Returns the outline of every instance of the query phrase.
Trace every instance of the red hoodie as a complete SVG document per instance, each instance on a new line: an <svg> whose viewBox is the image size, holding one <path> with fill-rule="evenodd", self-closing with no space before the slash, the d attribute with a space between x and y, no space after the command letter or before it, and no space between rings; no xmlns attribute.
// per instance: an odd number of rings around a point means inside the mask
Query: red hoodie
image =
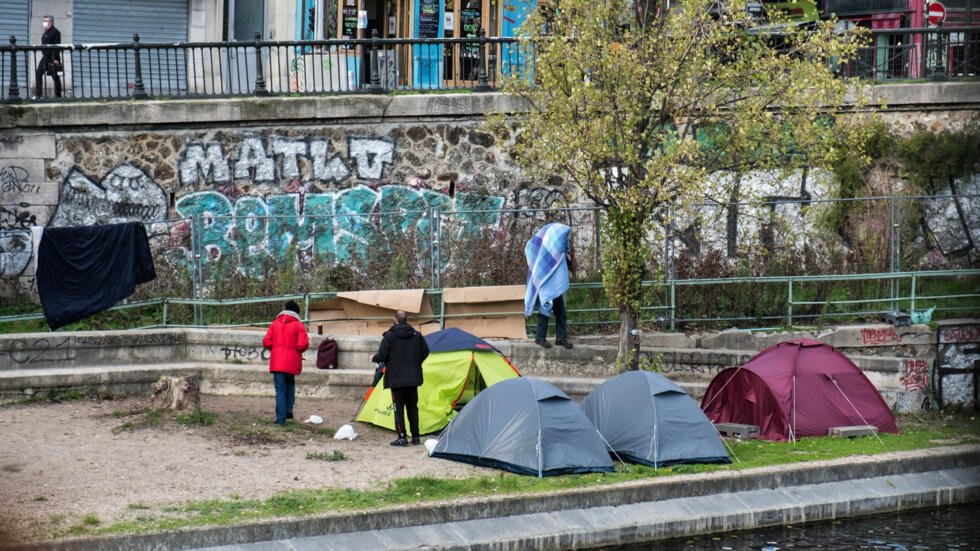
<svg viewBox="0 0 980 551"><path fill-rule="evenodd" d="M270 326L263 340L263 346L271 350L269 372L279 371L299 375L302 370L302 354L309 346L309 338L305 327L296 313L286 310L279 314L277 318Z"/></svg>

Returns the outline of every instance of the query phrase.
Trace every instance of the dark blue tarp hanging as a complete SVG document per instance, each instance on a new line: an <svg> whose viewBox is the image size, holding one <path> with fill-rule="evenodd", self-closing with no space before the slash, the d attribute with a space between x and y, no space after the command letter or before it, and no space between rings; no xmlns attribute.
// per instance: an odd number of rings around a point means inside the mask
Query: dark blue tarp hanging
<svg viewBox="0 0 980 551"><path fill-rule="evenodd" d="M49 325L52 330L86 318L109 308L121 300L133 294L135 285L152 281L156 276L145 228L141 221L128 223L94 226L73 226L45 228L39 245L36 277L41 304Z"/></svg>

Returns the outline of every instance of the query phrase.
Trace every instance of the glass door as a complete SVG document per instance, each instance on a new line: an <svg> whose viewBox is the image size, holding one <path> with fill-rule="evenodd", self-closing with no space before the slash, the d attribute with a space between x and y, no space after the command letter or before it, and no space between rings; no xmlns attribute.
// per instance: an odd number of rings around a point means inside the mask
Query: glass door
<svg viewBox="0 0 980 551"><path fill-rule="evenodd" d="M444 36L456 38L477 38L482 28L488 37L499 35L499 0L446 0L446 28ZM446 52L444 63L447 87L467 87L476 85L480 67L480 46L475 43L456 44ZM489 62L494 58L492 49L488 48L485 54Z"/></svg>

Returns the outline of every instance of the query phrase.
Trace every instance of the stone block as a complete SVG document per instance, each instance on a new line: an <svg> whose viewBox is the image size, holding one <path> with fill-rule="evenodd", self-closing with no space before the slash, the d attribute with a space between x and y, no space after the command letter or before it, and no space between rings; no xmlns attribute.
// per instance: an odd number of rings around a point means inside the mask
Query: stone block
<svg viewBox="0 0 980 551"><path fill-rule="evenodd" d="M741 439L748 438L753 435L758 435L760 431L760 427L755 425L732 423L716 423L714 426L718 432L728 436L732 436Z"/></svg>
<svg viewBox="0 0 980 551"><path fill-rule="evenodd" d="M854 438L858 436L876 435L878 431L877 427L870 425L859 425L855 426L831 427L828 430L828 436L831 436L845 438Z"/></svg>
<svg viewBox="0 0 980 551"><path fill-rule="evenodd" d="M16 159L18 160L27 158L44 159L54 159L56 150L55 143L55 136L51 134L27 134L29 135L9 136L0 137L0 159Z"/></svg>

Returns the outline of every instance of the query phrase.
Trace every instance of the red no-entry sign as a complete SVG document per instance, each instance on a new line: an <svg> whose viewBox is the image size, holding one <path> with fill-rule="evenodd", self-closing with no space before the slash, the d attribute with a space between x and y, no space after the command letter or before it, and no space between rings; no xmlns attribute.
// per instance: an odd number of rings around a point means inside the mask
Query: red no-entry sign
<svg viewBox="0 0 980 551"><path fill-rule="evenodd" d="M942 3L938 2L932 2L929 4L928 15L928 24L931 26L937 26L944 21L946 14L946 10Z"/></svg>

